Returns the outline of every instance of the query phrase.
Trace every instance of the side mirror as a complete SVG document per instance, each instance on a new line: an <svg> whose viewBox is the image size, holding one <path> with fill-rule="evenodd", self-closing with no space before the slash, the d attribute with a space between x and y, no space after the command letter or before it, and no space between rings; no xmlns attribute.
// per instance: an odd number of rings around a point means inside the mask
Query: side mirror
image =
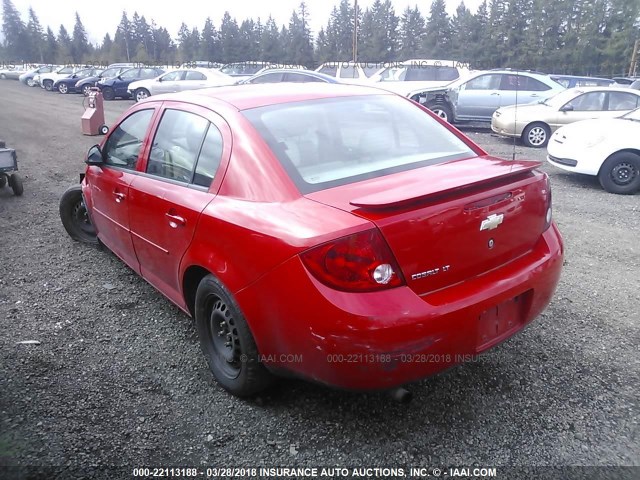
<svg viewBox="0 0 640 480"><path fill-rule="evenodd" d="M87 165L91 165L98 166L103 164L104 162L103 158L103 154L99 145L93 145L89 150L85 162Z"/></svg>
<svg viewBox="0 0 640 480"><path fill-rule="evenodd" d="M156 81L161 82L163 81L162 77L160 77L156 79Z"/></svg>
<svg viewBox="0 0 640 480"><path fill-rule="evenodd" d="M566 112L575 110L574 109L574 107L572 105L569 104L562 106L560 109L561 112Z"/></svg>

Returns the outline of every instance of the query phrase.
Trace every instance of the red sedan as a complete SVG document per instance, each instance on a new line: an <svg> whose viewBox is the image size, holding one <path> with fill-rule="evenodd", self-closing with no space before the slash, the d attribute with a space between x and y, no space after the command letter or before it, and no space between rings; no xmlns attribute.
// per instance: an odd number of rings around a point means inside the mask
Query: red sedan
<svg viewBox="0 0 640 480"><path fill-rule="evenodd" d="M73 238L90 243L102 243L195 320L203 352L217 382L234 395L251 395L268 386L277 374L293 375L341 388L364 390L391 388L422 379L495 346L524 328L548 305L559 279L563 257L562 238L552 220L550 181L537 162L504 160L492 157L454 128L411 100L373 88L322 84L231 86L149 98L126 111L100 145L89 150L83 182L65 193L59 205L64 226Z"/></svg>

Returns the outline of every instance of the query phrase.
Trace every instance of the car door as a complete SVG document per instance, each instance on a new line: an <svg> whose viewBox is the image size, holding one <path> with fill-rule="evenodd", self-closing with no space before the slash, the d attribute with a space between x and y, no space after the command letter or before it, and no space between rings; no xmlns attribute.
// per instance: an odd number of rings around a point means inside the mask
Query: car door
<svg viewBox="0 0 640 480"><path fill-rule="evenodd" d="M549 123L554 129L564 125L582 120L605 117L612 117L617 116L616 112L604 112L606 103L607 95L607 91L590 91L577 96L570 101L563 105L555 115L554 121Z"/></svg>
<svg viewBox="0 0 640 480"><path fill-rule="evenodd" d="M499 107L501 102L500 95L500 85L502 78L502 74L484 74L476 77L461 85L457 94L457 98L454 102L455 114L456 118L468 120L490 120L495 110Z"/></svg>
<svg viewBox="0 0 640 480"><path fill-rule="evenodd" d="M125 71L118 77L114 79L113 87L116 97L127 97L128 95L127 91L129 84L136 80L140 79L140 68L133 68Z"/></svg>
<svg viewBox="0 0 640 480"><path fill-rule="evenodd" d="M181 71L176 71L170 72L158 78L157 81L153 82L152 89L152 94L154 95L166 93L171 93L179 91L179 86L180 82L184 75L185 71L179 70Z"/></svg>
<svg viewBox="0 0 640 480"><path fill-rule="evenodd" d="M546 97L543 92L551 88L536 79L524 75L514 74L503 74L500 85L500 106L518 105L538 102Z"/></svg>
<svg viewBox="0 0 640 480"><path fill-rule="evenodd" d="M179 91L193 90L203 88L207 86L207 80L206 76L202 73L197 71L189 70L185 72L183 80L179 82Z"/></svg>
<svg viewBox="0 0 640 480"><path fill-rule="evenodd" d="M143 277L179 305L184 305L179 274L180 262L193 238L200 214L215 195L210 186L223 156L223 146L227 158L230 151L230 131L225 122L210 111L194 105L184 106L166 101L145 163L145 172L134 179L130 187L130 214L133 242L140 264L140 270Z"/></svg>
<svg viewBox="0 0 640 480"><path fill-rule="evenodd" d="M133 269L139 273L139 266L130 233L129 210L129 187L135 175L139 160L155 110L148 107L135 110L111 131L103 146L103 164L99 166L90 166L86 173L86 179L91 189L92 207L92 219L95 224L100 240L112 251Z"/></svg>

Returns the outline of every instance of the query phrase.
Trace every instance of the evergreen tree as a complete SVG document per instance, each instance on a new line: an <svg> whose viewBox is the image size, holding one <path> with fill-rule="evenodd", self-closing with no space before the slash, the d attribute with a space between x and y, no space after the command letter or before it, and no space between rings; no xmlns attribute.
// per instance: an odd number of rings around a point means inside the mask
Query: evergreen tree
<svg viewBox="0 0 640 480"><path fill-rule="evenodd" d="M74 63L73 60L73 49L72 40L67 31L64 25L60 25L59 30L57 42L58 44L57 58L56 63L62 65Z"/></svg>
<svg viewBox="0 0 640 480"><path fill-rule="evenodd" d="M223 63L227 63L241 61L241 53L238 48L240 37L239 28L236 20L230 16L229 12L227 10L223 16L220 28L220 37L221 59Z"/></svg>
<svg viewBox="0 0 640 480"><path fill-rule="evenodd" d="M421 56L423 48L425 32L425 20L416 6L412 9L408 6L404 12L400 21L399 50L399 56L398 60L407 60L412 58L416 58Z"/></svg>
<svg viewBox="0 0 640 480"><path fill-rule="evenodd" d="M47 30L45 35L43 56L45 62L49 63L53 63L57 60L58 48L57 40L55 34L51 28L47 26Z"/></svg>
<svg viewBox="0 0 640 480"><path fill-rule="evenodd" d="M298 65L303 65L309 67L313 66L314 62L314 56L313 41L309 27L309 13L305 3L303 1L299 6L298 11L293 12L289 23L286 56L283 62Z"/></svg>
<svg viewBox="0 0 640 480"><path fill-rule="evenodd" d="M211 62L216 62L220 61L219 52L219 42L218 33L210 17L207 17L201 35L199 58Z"/></svg>
<svg viewBox="0 0 640 480"><path fill-rule="evenodd" d="M399 21L389 0L375 0L371 8L366 10L362 18L362 22L359 36L358 59L367 62L391 61L396 59L398 44L397 30Z"/></svg>
<svg viewBox="0 0 640 480"><path fill-rule="evenodd" d="M28 14L29 18L27 28L29 40L28 42L31 50L30 53L30 58L39 62L44 63L44 56L45 38L43 29L37 17L33 8L29 7L29 12Z"/></svg>
<svg viewBox="0 0 640 480"><path fill-rule="evenodd" d="M123 11L121 20L117 27L116 33L114 37L114 49L118 58L126 58L126 62L131 62L135 52L134 52L132 25L127 16L126 11Z"/></svg>
<svg viewBox="0 0 640 480"><path fill-rule="evenodd" d="M30 55L29 37L27 29L20 16L19 12L10 0L3 0L3 21L2 28L4 36L4 43L5 56L8 61L23 63L31 60Z"/></svg>
<svg viewBox="0 0 640 480"><path fill-rule="evenodd" d="M273 18L270 15L262 31L260 39L260 53L259 57L262 61L277 63L282 61L284 57L283 45L281 44L278 28Z"/></svg>
<svg viewBox="0 0 640 480"><path fill-rule="evenodd" d="M451 58L459 61L470 62L472 59L469 49L474 40L474 29L475 25L474 18L469 9L465 6L464 1L461 1L456 10L455 14L451 20Z"/></svg>
<svg viewBox="0 0 640 480"><path fill-rule="evenodd" d="M87 39L87 34L77 11L75 14L75 23L73 31L71 50L72 57L75 63L80 63L85 60L91 49Z"/></svg>
<svg viewBox="0 0 640 480"><path fill-rule="evenodd" d="M424 48L426 56L431 59L446 59L450 58L451 54L450 50L451 46L451 32L450 19L446 11L445 0L433 0L431 5L429 18L426 24Z"/></svg>

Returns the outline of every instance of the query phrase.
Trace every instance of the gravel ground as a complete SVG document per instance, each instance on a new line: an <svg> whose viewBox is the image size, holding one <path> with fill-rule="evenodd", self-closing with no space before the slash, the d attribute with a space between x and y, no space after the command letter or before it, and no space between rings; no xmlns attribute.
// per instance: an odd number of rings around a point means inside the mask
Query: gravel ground
<svg viewBox="0 0 640 480"><path fill-rule="evenodd" d="M110 465L254 466L259 465L420 465L425 466L640 465L638 426L640 292L637 273L640 265L640 196L616 196L603 192L595 179L567 174L545 165L552 179L556 220L566 240L566 264L557 293L549 308L529 329L473 362L411 386L415 401L403 406L384 395L347 393L287 379L258 399L244 402L227 394L214 383L198 347L196 332L189 319L109 252L96 250L70 241L58 218L58 198L83 169L82 156L97 139L81 135L82 96L57 94L7 81L0 83L0 137L17 150L20 169L25 179L25 195L18 199L6 188L0 190L0 319L0 465L80 467ZM511 157L514 143L475 129L466 133L491 153ZM113 122L132 101L106 102L107 122ZM544 159L544 152L516 145L517 158ZM41 345L17 345L23 340L38 340Z"/></svg>

